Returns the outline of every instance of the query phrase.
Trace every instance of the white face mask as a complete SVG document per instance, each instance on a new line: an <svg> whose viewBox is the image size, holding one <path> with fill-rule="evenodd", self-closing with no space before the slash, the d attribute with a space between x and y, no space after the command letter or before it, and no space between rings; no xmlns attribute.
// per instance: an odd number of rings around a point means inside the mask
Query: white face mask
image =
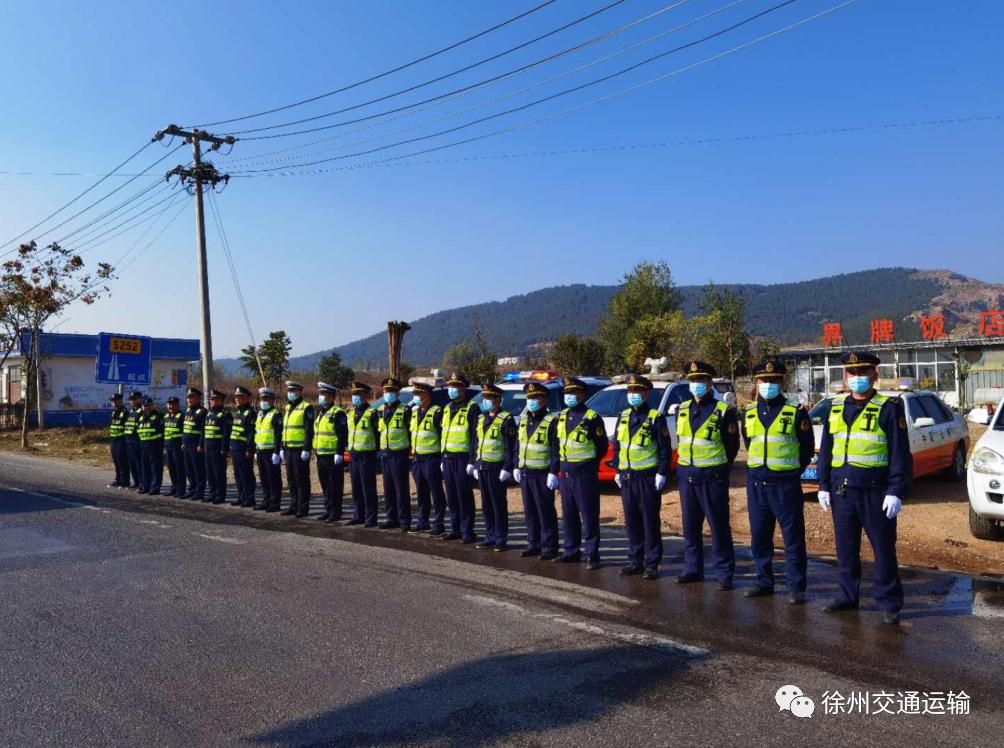
<svg viewBox="0 0 1004 748"><path fill-rule="evenodd" d="M758 385L758 392L761 398L768 400L775 398L780 394L780 385L776 383L759 382Z"/></svg>
<svg viewBox="0 0 1004 748"><path fill-rule="evenodd" d="M327 400L327 396L323 394L319 394L321 395L318 395L318 402L321 406L322 405L326 404Z"/></svg>

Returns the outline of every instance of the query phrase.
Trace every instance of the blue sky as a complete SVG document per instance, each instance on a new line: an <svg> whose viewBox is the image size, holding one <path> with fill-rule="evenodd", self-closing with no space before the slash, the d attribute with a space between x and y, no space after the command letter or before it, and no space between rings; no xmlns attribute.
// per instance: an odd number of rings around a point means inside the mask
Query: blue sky
<svg viewBox="0 0 1004 748"><path fill-rule="evenodd" d="M678 283L788 281L883 266L945 267L990 281L1004 283L1002 189L1004 120L535 157L472 159L481 156L697 140L892 123L1004 115L1004 73L998 41L1004 36L1004 4L994 1L864 0L753 47L613 100L514 132L386 166L282 177L234 179L218 199L257 338L283 327L302 354L379 331L387 319L413 319L437 310L568 283L613 283L639 259L667 259ZM316 3L216 2L196 14L162 3L5 2L0 10L8 61L0 86L6 114L0 122L0 171L30 171L38 175L0 175L0 242L15 236L95 180L46 172L106 172L168 122L190 125L251 113L328 91L411 60L532 7L534 0L487 2L370 0L366 3L333 1ZM494 86L402 119L298 151L303 154L378 137L372 143L313 157L329 157L436 131L561 90L720 29L777 3L751 0L647 46L513 98L437 123L431 121L577 67L724 6L729 0L692 0L629 31ZM60 331L110 330L195 338L199 330L193 213L188 208L117 282L111 299L68 311ZM425 81L534 37L606 4L609 0L561 0L490 35L402 72L316 103L228 127L257 127L339 109ZM534 119L672 71L829 8L840 0L799 0L735 31L653 63L616 80L447 136L327 165L361 164ZM382 105L406 104L522 66L668 6L672 0L628 0L592 19L509 56ZM235 354L248 338L214 226L208 231L216 356ZM343 132L345 128L305 136L239 143L220 170L250 167L233 160ZM115 261L143 234L145 224L84 254L86 259ZM156 144L122 172L134 173L166 152ZM183 151L157 166L153 176L178 163ZM116 176L94 191L96 196L126 180ZM138 180L115 197L127 196L153 178Z"/></svg>

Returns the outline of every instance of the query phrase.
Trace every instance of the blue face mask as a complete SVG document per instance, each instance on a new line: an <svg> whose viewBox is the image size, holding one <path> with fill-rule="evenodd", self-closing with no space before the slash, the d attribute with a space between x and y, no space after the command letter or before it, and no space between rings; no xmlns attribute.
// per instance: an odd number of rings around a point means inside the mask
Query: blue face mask
<svg viewBox="0 0 1004 748"><path fill-rule="evenodd" d="M543 406L542 402L537 399L527 399L527 407L529 411L535 413L540 411Z"/></svg>
<svg viewBox="0 0 1004 748"><path fill-rule="evenodd" d="M487 400L482 400L479 404L480 409L483 413L487 413L491 411L494 405L493 401Z"/></svg>
<svg viewBox="0 0 1004 748"><path fill-rule="evenodd" d="M869 376L848 376L847 381L848 385L852 392L857 394L861 394L865 393L871 389L871 382Z"/></svg>
<svg viewBox="0 0 1004 748"><path fill-rule="evenodd" d="M781 390L780 385L776 383L758 383L758 392L761 398L768 400L775 398L780 394Z"/></svg>
<svg viewBox="0 0 1004 748"><path fill-rule="evenodd" d="M630 406L635 407L639 407L644 400L643 396L639 393L629 393L627 396L627 400Z"/></svg>
<svg viewBox="0 0 1004 748"><path fill-rule="evenodd" d="M287 398L289 402L293 402L299 398L299 394L297 392L291 391L287 393Z"/></svg>
<svg viewBox="0 0 1004 748"><path fill-rule="evenodd" d="M393 404L397 402L398 396L396 392L386 392L384 395L384 399L385 403L389 404Z"/></svg>
<svg viewBox="0 0 1004 748"><path fill-rule="evenodd" d="M570 408L575 407L579 404L579 396L572 394L565 394L564 397L564 402L566 406Z"/></svg>
<svg viewBox="0 0 1004 748"><path fill-rule="evenodd" d="M701 398L707 394L708 390L708 385L703 382L691 382L689 386L690 391L694 397Z"/></svg>
<svg viewBox="0 0 1004 748"><path fill-rule="evenodd" d="M363 401L361 395L351 395L351 401L354 406L358 406L362 405Z"/></svg>
<svg viewBox="0 0 1004 748"><path fill-rule="evenodd" d="M259 402L259 406L262 411L266 411L270 409L272 404L268 401L264 400Z"/></svg>
<svg viewBox="0 0 1004 748"><path fill-rule="evenodd" d="M449 387L447 391L448 395L451 400L456 400L459 396L459 389L455 387Z"/></svg>
<svg viewBox="0 0 1004 748"><path fill-rule="evenodd" d="M322 405L326 404L327 400L327 399L326 395L322 394L321 393L318 397L318 404Z"/></svg>

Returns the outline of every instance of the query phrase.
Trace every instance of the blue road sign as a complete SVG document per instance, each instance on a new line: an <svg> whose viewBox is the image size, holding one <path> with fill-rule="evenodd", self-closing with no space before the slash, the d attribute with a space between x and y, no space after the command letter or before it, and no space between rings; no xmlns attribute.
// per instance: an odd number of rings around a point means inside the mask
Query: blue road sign
<svg viewBox="0 0 1004 748"><path fill-rule="evenodd" d="M109 384L140 385L150 385L152 377L152 345L150 337L110 333L99 333L96 361L96 382Z"/></svg>

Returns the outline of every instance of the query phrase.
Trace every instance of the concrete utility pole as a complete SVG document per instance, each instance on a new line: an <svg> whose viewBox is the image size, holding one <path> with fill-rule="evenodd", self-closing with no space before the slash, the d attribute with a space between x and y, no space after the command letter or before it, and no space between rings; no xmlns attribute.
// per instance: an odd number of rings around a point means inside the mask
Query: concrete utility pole
<svg viewBox="0 0 1004 748"><path fill-rule="evenodd" d="M172 124L155 134L155 139L160 140L167 135L183 138L193 146L193 165L191 169L180 165L166 173L166 180L177 175L195 197L196 215L198 271L201 297L200 301L202 322L201 344L203 389L207 394L212 387L212 345L211 322L203 195L204 184L214 187L220 182L227 183L230 175L220 175L212 164L202 161L201 142L209 142L211 150L218 150L222 144L233 145L238 140L232 136L219 137L199 129L185 130Z"/></svg>

